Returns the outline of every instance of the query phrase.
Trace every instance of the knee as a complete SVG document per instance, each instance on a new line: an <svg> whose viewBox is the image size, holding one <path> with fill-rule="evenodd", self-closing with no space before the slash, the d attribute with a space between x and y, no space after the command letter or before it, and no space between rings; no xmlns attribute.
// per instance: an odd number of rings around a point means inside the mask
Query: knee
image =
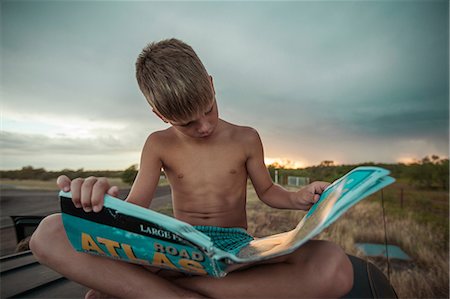
<svg viewBox="0 0 450 299"><path fill-rule="evenodd" d="M330 294L334 297L341 297L346 295L352 289L353 285L353 267L351 262L347 255L341 247L333 243L325 241L322 241L322 249L323 251L321 255L323 257L327 256L327 258L323 260L323 267L322 267L324 275L325 275L324 280L329 282L328 288Z"/></svg>
<svg viewBox="0 0 450 299"><path fill-rule="evenodd" d="M44 263L47 259L51 257L52 248L54 243L64 232L64 230L60 214L54 214L49 216L48 216L41 221L38 227L35 231L31 237L30 241L29 246L33 254L39 262Z"/></svg>
<svg viewBox="0 0 450 299"><path fill-rule="evenodd" d="M324 288L329 297L341 297L346 295L353 288L353 267L348 257L341 247L331 242L325 241L316 241L314 266L320 273L321 281L325 282Z"/></svg>
<svg viewBox="0 0 450 299"><path fill-rule="evenodd" d="M350 260L343 250L339 248L341 252L336 254L336 265L334 270L331 270L334 272L333 275L335 279L333 287L335 289L337 296L342 297L349 293L353 286L354 277L353 268L352 264Z"/></svg>

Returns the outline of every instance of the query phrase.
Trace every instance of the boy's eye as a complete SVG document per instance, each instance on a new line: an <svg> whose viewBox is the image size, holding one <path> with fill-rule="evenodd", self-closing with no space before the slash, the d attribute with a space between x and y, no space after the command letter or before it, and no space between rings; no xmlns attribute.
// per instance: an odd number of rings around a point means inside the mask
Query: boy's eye
<svg viewBox="0 0 450 299"><path fill-rule="evenodd" d="M206 114L208 114L212 112L214 107L213 105L210 110L205 113Z"/></svg>

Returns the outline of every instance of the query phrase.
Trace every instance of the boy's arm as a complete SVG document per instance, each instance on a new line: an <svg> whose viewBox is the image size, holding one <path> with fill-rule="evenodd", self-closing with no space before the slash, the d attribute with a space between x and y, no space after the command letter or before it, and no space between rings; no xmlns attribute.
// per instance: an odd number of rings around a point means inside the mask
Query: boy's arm
<svg viewBox="0 0 450 299"><path fill-rule="evenodd" d="M126 201L147 208L149 208L151 202L159 180L162 164L160 157L160 152L159 147L162 145L158 141L158 137L157 133L153 133L148 137L142 150L139 170Z"/></svg>
<svg viewBox="0 0 450 299"><path fill-rule="evenodd" d="M313 182L312 184L308 185L296 192L287 190L281 186L273 183L268 171L264 163L264 156L262 143L258 134L254 129L248 135L248 149L246 165L247 170L256 192L259 198L268 205L275 208L288 209L296 209L307 210L319 199L321 194L329 184L325 182Z"/></svg>
<svg viewBox="0 0 450 299"><path fill-rule="evenodd" d="M143 149L141 159L140 169L127 199L130 202L148 208L150 204L159 179L162 163L158 154L158 148L157 135L154 133L148 137ZM114 196L118 195L119 189L115 186L111 186L106 178L87 177L86 179L78 178L71 180L65 175L60 175L57 180L58 187L63 191L72 193L72 201L77 208L83 208L85 212L99 212L103 207L105 193Z"/></svg>

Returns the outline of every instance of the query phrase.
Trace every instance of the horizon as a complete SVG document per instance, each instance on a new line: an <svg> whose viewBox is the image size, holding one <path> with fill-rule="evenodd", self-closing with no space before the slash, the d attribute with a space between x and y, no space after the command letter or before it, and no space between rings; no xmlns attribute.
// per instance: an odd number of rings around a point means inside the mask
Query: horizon
<svg viewBox="0 0 450 299"><path fill-rule="evenodd" d="M409 166L417 163L421 163L422 159L427 157L429 158L436 155L428 155L419 159L415 159L408 162L380 162L368 161L356 163L336 163L335 161L325 160L320 163L303 166L294 166L298 165L297 162L288 160L276 160L270 159L270 164L265 160L265 164L267 168L276 163L282 168L289 170L304 169L312 167L320 167L318 166L328 167L357 166L362 165L402 165ZM82 167L78 167L73 168L65 167L57 169L49 169L45 167L38 167L31 165L25 165L15 169L0 169L0 171L19 171L27 167L31 167L34 169L43 169L48 172L61 172L66 170L69 171L76 171L81 170L85 172L96 171L109 171L113 172L120 171L124 171L125 169L134 165L137 165L137 169L139 170L139 164L135 163L137 164L132 164L122 169L91 169ZM323 162L333 162L332 164L324 166L320 164ZM447 157L439 157L439 161L446 160L450 159ZM165 171L162 168L161 171Z"/></svg>
<svg viewBox="0 0 450 299"><path fill-rule="evenodd" d="M304 167L328 160L346 164L380 161L391 163L414 161L433 154L445 158L449 157L449 28L448 1L430 1L246 2L118 2L1 1L1 86L0 169L15 169L28 165L51 169L75 168L104 169L123 169L140 162L140 151L149 133L167 128L152 112L135 81L134 63L140 51L148 42L174 37L181 39L192 46L214 79L220 117L234 123L255 128L261 136L266 159Z"/></svg>

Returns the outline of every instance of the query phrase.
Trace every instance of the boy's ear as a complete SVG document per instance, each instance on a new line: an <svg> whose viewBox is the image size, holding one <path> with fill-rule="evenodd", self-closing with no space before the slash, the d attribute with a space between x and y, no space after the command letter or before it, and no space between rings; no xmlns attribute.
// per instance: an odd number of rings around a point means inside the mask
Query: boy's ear
<svg viewBox="0 0 450 299"><path fill-rule="evenodd" d="M216 94L215 91L213 79L214 78L210 75L209 74L211 85L211 86L213 90L214 96Z"/></svg>
<svg viewBox="0 0 450 299"><path fill-rule="evenodd" d="M158 116L163 122L168 123L167 119L162 115L154 108L153 107L152 112Z"/></svg>

